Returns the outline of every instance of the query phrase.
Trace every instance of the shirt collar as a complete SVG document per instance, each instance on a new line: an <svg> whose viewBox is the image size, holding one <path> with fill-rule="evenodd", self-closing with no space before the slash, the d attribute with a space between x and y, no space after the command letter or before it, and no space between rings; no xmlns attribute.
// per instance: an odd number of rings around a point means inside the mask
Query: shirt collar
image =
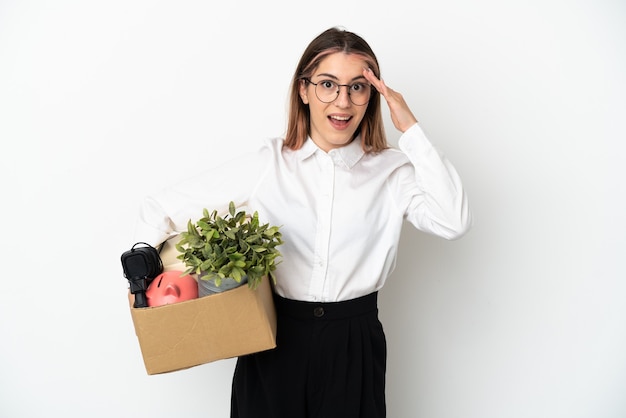
<svg viewBox="0 0 626 418"><path fill-rule="evenodd" d="M340 162L350 170L365 154L362 148L360 135L355 139L345 146L333 149L327 153L333 160L336 164ZM318 147L309 136L299 151L299 156L302 161L310 157L317 152L326 153Z"/></svg>

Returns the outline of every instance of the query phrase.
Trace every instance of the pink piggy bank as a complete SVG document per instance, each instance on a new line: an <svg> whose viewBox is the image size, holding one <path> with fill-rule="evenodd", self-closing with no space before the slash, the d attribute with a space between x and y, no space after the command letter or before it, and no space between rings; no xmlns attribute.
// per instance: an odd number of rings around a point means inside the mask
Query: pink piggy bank
<svg viewBox="0 0 626 418"><path fill-rule="evenodd" d="M151 307L175 303L198 298L198 286L196 281L191 275L182 275L183 271L177 271L174 270L161 273L151 282L146 291L147 304Z"/></svg>

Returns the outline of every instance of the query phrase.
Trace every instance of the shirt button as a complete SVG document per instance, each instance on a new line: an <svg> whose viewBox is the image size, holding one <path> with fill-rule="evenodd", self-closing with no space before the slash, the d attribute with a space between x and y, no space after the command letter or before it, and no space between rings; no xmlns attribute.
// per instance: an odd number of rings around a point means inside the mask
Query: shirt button
<svg viewBox="0 0 626 418"><path fill-rule="evenodd" d="M315 309L314 307L313 313L315 317L319 317L318 318L323 316L325 312L323 307L316 307Z"/></svg>

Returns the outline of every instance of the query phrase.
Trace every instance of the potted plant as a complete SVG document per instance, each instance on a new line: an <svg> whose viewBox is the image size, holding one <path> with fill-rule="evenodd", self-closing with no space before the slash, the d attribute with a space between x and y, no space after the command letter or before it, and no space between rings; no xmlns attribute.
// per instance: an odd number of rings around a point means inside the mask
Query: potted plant
<svg viewBox="0 0 626 418"><path fill-rule="evenodd" d="M187 231L180 234L180 239L175 247L180 254L176 257L183 261L187 268L184 274L197 274L199 287L199 296L223 291L246 283L254 290L266 275L275 283L274 271L281 255L277 247L283 243L279 227L260 223L257 211L251 217L243 210L236 211L235 204L231 201L229 205L229 213L223 217L219 216L215 210L210 213L205 207L202 217L194 223L189 219Z"/></svg>

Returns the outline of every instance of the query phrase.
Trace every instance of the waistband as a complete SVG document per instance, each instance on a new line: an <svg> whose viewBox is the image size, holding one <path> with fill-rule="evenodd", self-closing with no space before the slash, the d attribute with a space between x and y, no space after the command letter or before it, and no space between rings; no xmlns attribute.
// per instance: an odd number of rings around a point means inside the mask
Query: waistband
<svg viewBox="0 0 626 418"><path fill-rule="evenodd" d="M274 299L276 310L278 315L285 315L300 319L322 319L326 320L339 319L343 319L377 311L377 297L378 291L365 296L345 301L335 302L313 302L293 300L274 294Z"/></svg>

